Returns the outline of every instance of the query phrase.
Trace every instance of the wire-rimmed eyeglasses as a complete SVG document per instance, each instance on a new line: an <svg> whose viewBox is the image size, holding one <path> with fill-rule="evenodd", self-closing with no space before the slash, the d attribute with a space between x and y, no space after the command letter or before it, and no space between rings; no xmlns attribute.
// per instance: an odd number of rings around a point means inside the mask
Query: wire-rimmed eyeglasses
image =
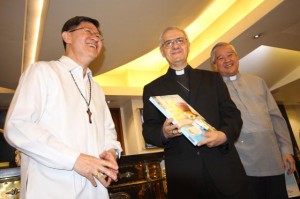
<svg viewBox="0 0 300 199"><path fill-rule="evenodd" d="M171 40L168 40L163 43L163 47L167 48L171 48L174 46L174 42L175 43L180 46L182 46L186 44L187 40L187 38L181 37Z"/></svg>
<svg viewBox="0 0 300 199"><path fill-rule="evenodd" d="M78 28L71 30L67 31L69 32L73 32L78 30L82 30L87 34L90 36L94 36L98 38L99 40L103 41L104 39L102 35L98 32L94 32L90 29L86 27L80 27L82 28Z"/></svg>

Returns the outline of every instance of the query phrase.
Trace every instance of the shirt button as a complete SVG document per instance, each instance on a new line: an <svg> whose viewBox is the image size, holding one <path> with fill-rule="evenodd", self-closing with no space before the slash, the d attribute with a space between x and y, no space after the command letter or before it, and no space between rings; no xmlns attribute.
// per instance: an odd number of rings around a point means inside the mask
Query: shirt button
<svg viewBox="0 0 300 199"><path fill-rule="evenodd" d="M200 154L199 150L197 153L198 157Z"/></svg>

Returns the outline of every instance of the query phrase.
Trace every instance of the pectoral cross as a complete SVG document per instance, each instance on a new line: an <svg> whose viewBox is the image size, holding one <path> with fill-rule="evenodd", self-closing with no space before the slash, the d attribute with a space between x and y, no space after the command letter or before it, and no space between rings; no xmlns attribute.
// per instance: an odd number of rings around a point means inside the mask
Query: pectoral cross
<svg viewBox="0 0 300 199"><path fill-rule="evenodd" d="M91 117L92 113L88 107L87 112L89 119L89 123L92 123Z"/></svg>

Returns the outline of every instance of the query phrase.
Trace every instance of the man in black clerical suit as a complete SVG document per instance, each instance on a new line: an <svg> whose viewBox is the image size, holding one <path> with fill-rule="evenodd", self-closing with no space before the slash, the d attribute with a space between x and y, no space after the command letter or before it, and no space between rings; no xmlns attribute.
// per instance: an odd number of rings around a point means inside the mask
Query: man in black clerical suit
<svg viewBox="0 0 300 199"><path fill-rule="evenodd" d="M231 99L226 86L221 76L215 72L193 69L187 62L190 46L187 34L182 30L176 27L168 27L162 34L160 38L160 46L161 54L165 57L169 64L169 68L166 74L153 81L144 87L143 99L144 107L144 114L143 135L146 142L164 148L168 194L168 199L179 198L185 198L192 199L196 198L213 199L245 199L248 195L246 191L247 180L245 172L235 147L234 142L238 139L242 125L242 121L240 113ZM166 95L178 94L183 98L213 126L218 130L205 133L206 139L200 142L195 146L185 137L180 132L177 125L172 123L172 119L166 119L164 115L149 101L149 96Z"/></svg>

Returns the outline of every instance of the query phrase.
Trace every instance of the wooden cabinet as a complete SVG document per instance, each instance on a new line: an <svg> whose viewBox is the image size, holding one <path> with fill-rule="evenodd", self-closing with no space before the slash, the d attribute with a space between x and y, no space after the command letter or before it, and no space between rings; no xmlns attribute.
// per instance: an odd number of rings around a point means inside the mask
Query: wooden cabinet
<svg viewBox="0 0 300 199"><path fill-rule="evenodd" d="M158 153L144 154L136 155L122 156L119 162L119 178L118 182L112 183L108 188L110 194L110 198L113 199L121 198L124 199L154 199L152 198L161 199L165 199L167 190L165 177L163 151Z"/></svg>

